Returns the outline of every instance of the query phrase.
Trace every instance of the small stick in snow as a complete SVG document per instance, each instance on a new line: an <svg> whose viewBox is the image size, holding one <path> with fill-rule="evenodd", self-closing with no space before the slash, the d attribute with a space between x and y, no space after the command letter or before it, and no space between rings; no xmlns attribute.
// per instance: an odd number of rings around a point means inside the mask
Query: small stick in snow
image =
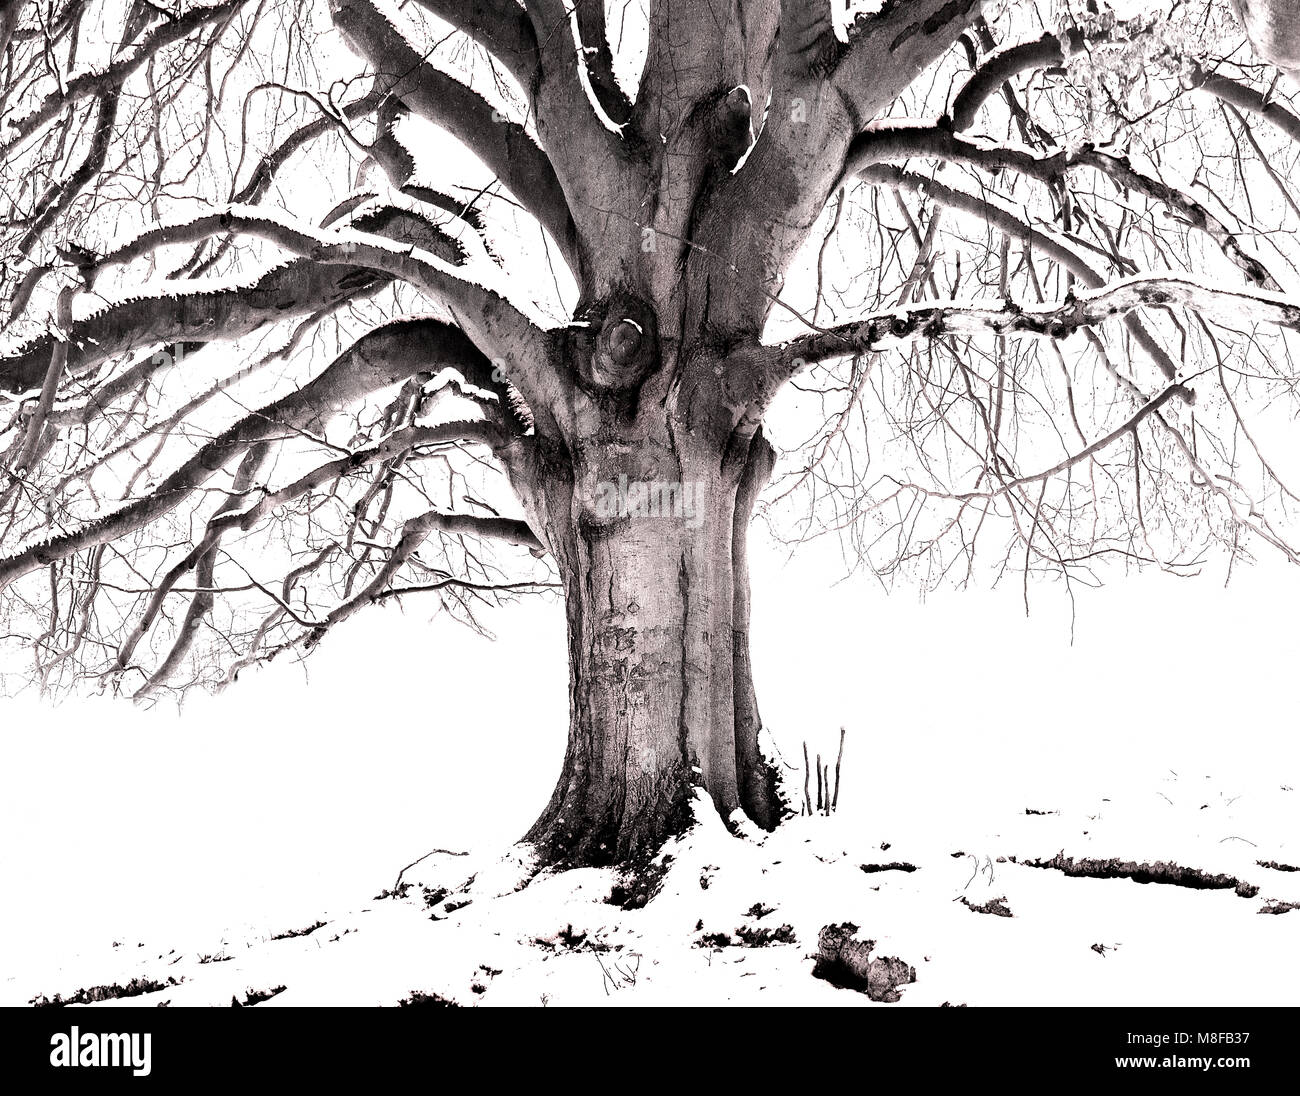
<svg viewBox="0 0 1300 1096"><path fill-rule="evenodd" d="M810 771L807 743L805 739L803 744L805 776L804 787L804 814L812 815L812 809L809 791Z"/></svg>
<svg viewBox="0 0 1300 1096"><path fill-rule="evenodd" d="M837 810L840 783L841 768L846 731L844 727L840 727L840 740L835 769L834 791L831 804L831 811Z"/></svg>
<svg viewBox="0 0 1300 1096"><path fill-rule="evenodd" d="M401 885L404 873L431 856L438 854L442 854L454 856L468 856L468 851L456 851L439 848L435 848L404 867L399 873L392 889L395 892Z"/></svg>

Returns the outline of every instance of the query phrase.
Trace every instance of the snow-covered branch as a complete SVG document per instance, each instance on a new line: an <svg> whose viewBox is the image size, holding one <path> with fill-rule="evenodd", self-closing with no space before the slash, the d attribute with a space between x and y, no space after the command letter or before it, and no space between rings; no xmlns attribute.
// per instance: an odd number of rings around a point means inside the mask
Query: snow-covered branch
<svg viewBox="0 0 1300 1096"><path fill-rule="evenodd" d="M1061 339L1080 331L1146 308L1180 307L1225 324L1264 323L1300 331L1300 302L1278 293L1229 288L1187 275L1148 274L1115 282L1099 289L1081 292L1066 300L1040 305L1025 305L1015 302L950 301L928 302L877 314L832 329L803 336L783 345L782 352L792 374L814 363L836 357L882 350L921 338L935 338L946 335L1021 334Z"/></svg>
<svg viewBox="0 0 1300 1096"><path fill-rule="evenodd" d="M359 266L420 287L453 312L468 336L482 351L501 363L501 370L535 407L550 407L558 397L556 376L549 369L546 334L506 298L504 283L499 291L470 279L456 266L418 244L441 247L447 237L426 221L431 240L405 245L357 229L321 230L298 222L281 213L260 207L232 206L187 221L149 229L106 255L100 264L128 262L159 247L179 243L191 243L225 233L239 233L264 239L317 264ZM499 272L490 264L481 264L482 277L500 280Z"/></svg>
<svg viewBox="0 0 1300 1096"><path fill-rule="evenodd" d="M918 173L901 170L890 165L876 164L859 172L859 178L873 183L930 195L940 205L981 219L991 227L1039 252L1071 273L1090 289L1099 289L1107 283L1106 277L1082 256L1080 242L1044 226L1032 225L1006 202L991 195L976 195L941 183ZM1175 379L1177 368L1164 347L1151 334L1136 315L1128 315L1124 321L1135 341L1150 358L1167 380Z"/></svg>
<svg viewBox="0 0 1300 1096"><path fill-rule="evenodd" d="M458 329L438 321L420 320L388 324L357 341L314 380L281 399L240 419L200 448L144 496L82 528L30 546L0 562L0 587L37 567L66 557L85 548L115 540L164 516L200 490L221 469L256 445L294 436L367 395L434 368L453 367L473 382L487 370L485 360ZM385 440L347 455L324 467L340 474L410 447L462 440L502 446L510 439L506 428L487 421L400 431Z"/></svg>
<svg viewBox="0 0 1300 1096"><path fill-rule="evenodd" d="M1085 145L1044 153L1004 143L962 137L940 122L885 122L868 127L850 146L846 174L856 174L875 162L925 158L978 165L989 170L1009 169L1049 184L1059 182L1071 169L1090 168L1109 177L1121 189L1137 191L1179 215L1188 225L1208 235L1252 284L1275 291L1281 288L1261 261L1245 251L1236 235L1207 206L1184 191L1138 169L1128 156Z"/></svg>
<svg viewBox="0 0 1300 1096"><path fill-rule="evenodd" d="M341 3L335 0L330 7L335 21L353 47L370 63L383 90L405 102L411 110L438 125L466 146L509 188L519 202L532 212L553 237L572 268L578 269L577 243L568 201L551 161L521 125L506 119L482 96L426 60L377 6L368 0Z"/></svg>
<svg viewBox="0 0 1300 1096"><path fill-rule="evenodd" d="M7 118L0 120L0 157L4 156L16 145L56 118L69 106L89 96L105 94L122 85L126 79L166 47L179 42L206 25L229 19L250 0L223 0L216 4L193 7L179 16L170 16L104 69L80 73L63 82L60 89L47 95L27 113L16 119Z"/></svg>

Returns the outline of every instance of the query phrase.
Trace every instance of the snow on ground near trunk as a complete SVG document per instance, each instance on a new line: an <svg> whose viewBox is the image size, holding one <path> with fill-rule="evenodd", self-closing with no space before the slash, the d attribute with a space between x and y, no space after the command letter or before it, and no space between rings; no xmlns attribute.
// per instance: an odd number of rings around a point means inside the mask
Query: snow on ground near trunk
<svg viewBox="0 0 1300 1096"><path fill-rule="evenodd" d="M698 810L699 825L664 850L671 859L657 896L643 909L625 909L608 902L618 875L607 868L533 874L525 851L469 856L434 855L406 873L405 896L361 901L350 912L320 914L315 923L181 941L165 937L68 958L59 974L28 972L5 980L3 1005L145 977L165 989L107 1002L110 1006L228 1005L275 992L264 1005L393 1005L417 992L464 1005L873 1004L864 994L812 977L821 927L850 921L876 943L875 956L896 956L916 968L916 982L903 988L901 1005L1094 1004L1295 1004L1300 960L1300 912L1260 915L1269 900L1300 903L1300 873L1261 866L1258 862L1300 863L1300 839L1278 840L1294 831L1297 792L1269 777L1225 795L1209 777L1169 774L1155 783L1134 781L1120 793L1064 802L988 803L978 825L949 815L927 830L906 817L865 821L863 814L792 819L771 835L732 836L711 810ZM1022 862L1064 856L1168 863L1231 876L1259 889L1257 895L1120 879L1077 878ZM737 931L762 928L794 942L747 947ZM974 910L1001 898L1011 917Z"/></svg>

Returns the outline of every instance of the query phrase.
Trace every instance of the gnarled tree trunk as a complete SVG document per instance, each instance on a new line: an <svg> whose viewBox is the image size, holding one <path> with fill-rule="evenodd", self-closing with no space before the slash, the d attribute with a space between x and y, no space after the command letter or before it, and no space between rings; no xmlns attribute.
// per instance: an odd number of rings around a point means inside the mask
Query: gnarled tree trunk
<svg viewBox="0 0 1300 1096"><path fill-rule="evenodd" d="M641 858L686 824L692 788L704 788L725 819L738 810L768 829L783 813L775 775L759 748L759 722L749 656L750 603L745 542L755 498L772 470L772 449L760 433L733 429L720 387L674 384L668 374L698 376L702 370L659 369L642 384L618 389L585 383L563 431L566 442L532 454L529 483L515 483L562 574L566 604L570 673L570 728L563 770L549 805L527 835L547 859L573 863L609 863ZM576 366L578 376L600 375L600 361Z"/></svg>
<svg viewBox="0 0 1300 1096"><path fill-rule="evenodd" d="M675 32L671 41L652 28L652 49L622 145L599 153L608 131L596 133L578 181L576 271L583 292L575 315L544 363L507 362L506 375L521 387L537 427L506 460L534 532L553 554L563 576L569 619L571 727L564 768L551 802L528 836L550 859L594 863L631 859L655 846L684 820L692 787L703 787L725 819L739 811L770 828L783 811L775 775L761 754L749 645L750 604L745 539L756 495L772 471L772 456L759 425L790 364L778 349L763 346L759 337L786 270L841 180L853 138L975 19L979 0L916 0L855 20L845 44L836 39L829 5L758 5L741 21L753 37L719 52L707 38L713 9L685 0L660 6L656 16L688 27L702 19L700 36Z"/></svg>

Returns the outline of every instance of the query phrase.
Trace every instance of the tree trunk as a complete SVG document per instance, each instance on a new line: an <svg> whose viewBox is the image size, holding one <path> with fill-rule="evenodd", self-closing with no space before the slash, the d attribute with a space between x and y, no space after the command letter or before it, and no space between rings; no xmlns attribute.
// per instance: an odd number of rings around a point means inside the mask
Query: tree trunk
<svg viewBox="0 0 1300 1096"><path fill-rule="evenodd" d="M534 494L536 523L543 524L564 583L570 667L570 729L562 773L549 804L526 837L549 862L603 864L643 859L689 822L692 790L703 787L725 819L740 809L765 829L774 826L782 812L775 776L758 748L760 727L749 660L749 595L744 543L754 499L771 471L771 448L758 436L739 457L716 450L669 422L660 437L589 441L557 460Z"/></svg>

